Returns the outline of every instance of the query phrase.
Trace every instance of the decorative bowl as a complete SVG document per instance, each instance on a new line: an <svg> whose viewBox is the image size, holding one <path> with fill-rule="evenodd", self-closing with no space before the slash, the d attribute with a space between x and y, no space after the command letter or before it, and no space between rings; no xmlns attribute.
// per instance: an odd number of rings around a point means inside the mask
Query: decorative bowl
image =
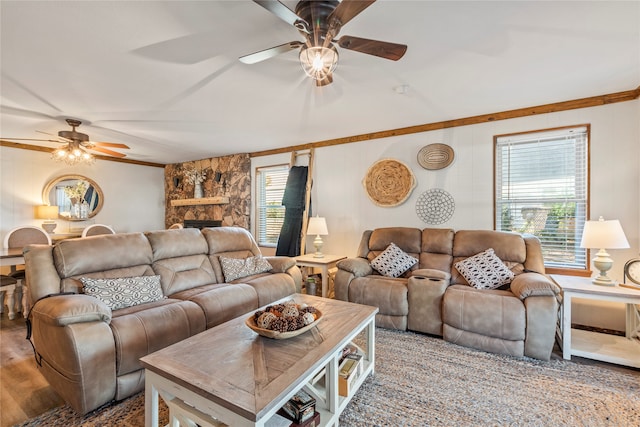
<svg viewBox="0 0 640 427"><path fill-rule="evenodd" d="M248 318L246 319L245 324L251 329L255 332L262 336L274 339L286 339L294 337L299 335L303 333L316 326L321 319L322 318L322 314L320 310L316 309L317 318L314 322L301 328L294 331L281 332L273 330L261 328L256 325L253 314Z"/></svg>

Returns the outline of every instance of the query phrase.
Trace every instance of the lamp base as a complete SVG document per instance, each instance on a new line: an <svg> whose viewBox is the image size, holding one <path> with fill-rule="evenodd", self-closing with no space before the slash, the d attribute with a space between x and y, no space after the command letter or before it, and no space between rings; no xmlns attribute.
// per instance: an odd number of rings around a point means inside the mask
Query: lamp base
<svg viewBox="0 0 640 427"><path fill-rule="evenodd" d="M322 258L325 256L324 255L321 251L323 243L323 242L319 235L318 234L314 240L314 246L316 250L315 255L314 253L314 258Z"/></svg>
<svg viewBox="0 0 640 427"><path fill-rule="evenodd" d="M47 233L51 234L55 234L54 231L57 226L57 223L53 221L49 222L46 221L42 223L42 227Z"/></svg>
<svg viewBox="0 0 640 427"><path fill-rule="evenodd" d="M597 276L592 282L593 284L601 286L616 286L616 283L612 279L607 276L603 277L601 276Z"/></svg>
<svg viewBox="0 0 640 427"><path fill-rule="evenodd" d="M594 267L601 272L599 274L591 283L602 286L615 286L615 282L611 278L607 276L607 272L612 268L613 261L608 254L605 249L600 249L596 256L593 260Z"/></svg>

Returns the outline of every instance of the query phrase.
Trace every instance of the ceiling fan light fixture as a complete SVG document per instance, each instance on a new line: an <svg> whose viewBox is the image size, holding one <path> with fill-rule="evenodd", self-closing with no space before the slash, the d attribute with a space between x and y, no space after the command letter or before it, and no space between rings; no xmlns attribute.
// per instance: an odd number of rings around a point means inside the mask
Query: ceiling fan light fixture
<svg viewBox="0 0 640 427"><path fill-rule="evenodd" d="M84 150L78 146L74 147L72 142L62 147L57 149L52 152L52 158L57 161L63 161L69 165L74 165L80 163L93 164L96 158L90 153Z"/></svg>
<svg viewBox="0 0 640 427"><path fill-rule="evenodd" d="M337 51L332 44L327 47L323 46L303 46L300 51L299 57L301 65L305 73L310 77L316 80L320 81L325 79L333 73L337 66L339 57Z"/></svg>

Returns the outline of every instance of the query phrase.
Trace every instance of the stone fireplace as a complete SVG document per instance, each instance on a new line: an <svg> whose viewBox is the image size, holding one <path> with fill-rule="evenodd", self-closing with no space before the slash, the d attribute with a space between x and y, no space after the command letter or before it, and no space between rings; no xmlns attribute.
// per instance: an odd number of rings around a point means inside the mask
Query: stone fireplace
<svg viewBox="0 0 640 427"><path fill-rule="evenodd" d="M251 188L250 172L251 162L248 154L239 154L235 155L205 159L189 162L167 165L165 169L165 227L175 223L182 223L186 220L209 221L219 221L222 226L238 226L250 230ZM194 199L195 185L188 182L184 175L186 171L194 168L205 173L206 177L202 185L203 199ZM178 200L187 204L180 206L172 206L171 200Z"/></svg>

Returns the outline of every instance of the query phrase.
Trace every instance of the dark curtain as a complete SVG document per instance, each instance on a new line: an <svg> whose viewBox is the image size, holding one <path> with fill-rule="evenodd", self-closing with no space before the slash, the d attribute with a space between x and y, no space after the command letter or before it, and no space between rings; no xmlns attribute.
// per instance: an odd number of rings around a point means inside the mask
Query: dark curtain
<svg viewBox="0 0 640 427"><path fill-rule="evenodd" d="M282 203L285 208L285 217L277 245L276 255L281 256L296 256L300 255L302 225L305 206L306 188L308 170L308 166L295 166L290 169L286 184Z"/></svg>

